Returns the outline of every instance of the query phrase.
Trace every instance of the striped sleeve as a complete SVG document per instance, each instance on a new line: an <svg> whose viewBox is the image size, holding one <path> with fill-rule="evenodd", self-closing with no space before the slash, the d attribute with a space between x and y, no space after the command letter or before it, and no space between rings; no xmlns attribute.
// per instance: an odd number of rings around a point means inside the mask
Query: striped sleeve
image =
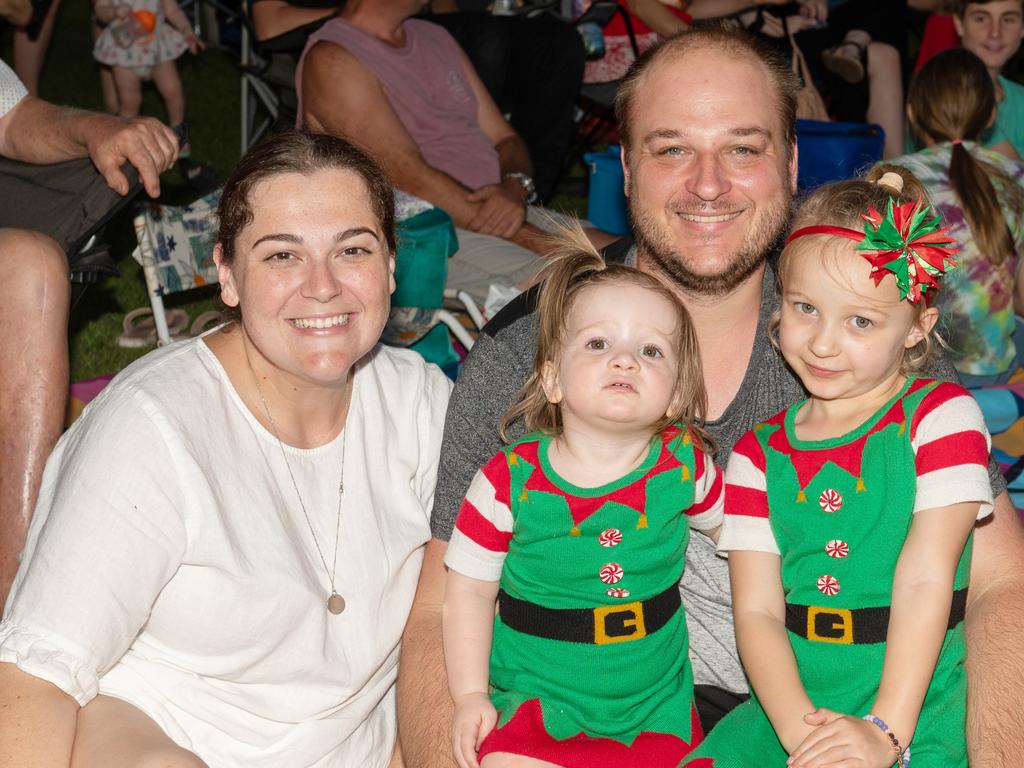
<svg viewBox="0 0 1024 768"><path fill-rule="evenodd" d="M770 527L766 478L766 462L764 452L753 431L745 434L735 445L725 473L725 512L722 531L718 543L718 552L723 553L733 550L750 550L779 554L778 546Z"/></svg>
<svg viewBox="0 0 1024 768"><path fill-rule="evenodd" d="M695 449L695 480L694 503L686 512L689 525L694 529L705 531L713 529L722 524L724 505L724 484L722 472L702 451Z"/></svg>
<svg viewBox="0 0 1024 768"><path fill-rule="evenodd" d="M967 390L951 383L942 383L926 396L915 413L911 429L911 443L915 453L917 484L914 512L966 502L980 502L978 520L987 516L993 511L993 495L987 471L991 442L980 407Z"/></svg>
<svg viewBox="0 0 1024 768"><path fill-rule="evenodd" d="M499 452L478 472L471 483L458 515L445 557L445 563L449 568L469 577L485 581L499 580L512 535L513 520L510 508L510 478L505 452Z"/></svg>

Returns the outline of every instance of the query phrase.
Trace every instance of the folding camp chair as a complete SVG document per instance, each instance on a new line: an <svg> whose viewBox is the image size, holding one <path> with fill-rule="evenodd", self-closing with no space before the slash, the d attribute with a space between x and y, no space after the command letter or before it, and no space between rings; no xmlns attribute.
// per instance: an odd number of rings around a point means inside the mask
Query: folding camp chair
<svg viewBox="0 0 1024 768"><path fill-rule="evenodd" d="M464 310L477 330L483 326L483 317L473 301L465 292L443 294L447 258L457 245L450 217L425 202L400 194L397 210L399 239L396 272L396 302L383 337L384 343L416 349L427 359L442 365L451 362L452 356L447 334L434 331L443 326L468 350L473 346L473 337L456 316L442 305L444 300L454 302ZM165 295L217 283L218 277L212 254L217 232L216 209L220 195L219 189L186 206L147 204L140 209L134 220L137 244L132 256L142 265L159 344L171 342L163 301Z"/></svg>

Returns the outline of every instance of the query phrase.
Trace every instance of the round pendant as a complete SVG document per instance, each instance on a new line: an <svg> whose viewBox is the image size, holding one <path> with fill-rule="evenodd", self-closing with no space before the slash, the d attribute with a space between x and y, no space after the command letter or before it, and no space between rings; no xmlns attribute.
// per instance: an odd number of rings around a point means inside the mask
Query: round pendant
<svg viewBox="0 0 1024 768"><path fill-rule="evenodd" d="M345 608L345 599L335 592L333 592L330 596L327 602L327 607L329 612L335 615L337 615L343 612Z"/></svg>

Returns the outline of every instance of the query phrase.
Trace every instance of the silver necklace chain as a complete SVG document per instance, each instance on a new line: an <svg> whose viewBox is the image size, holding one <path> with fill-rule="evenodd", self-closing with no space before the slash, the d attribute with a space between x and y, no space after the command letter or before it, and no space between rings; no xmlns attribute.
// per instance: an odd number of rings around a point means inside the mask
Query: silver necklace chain
<svg viewBox="0 0 1024 768"><path fill-rule="evenodd" d="M323 565L325 572L329 577L331 592L329 596L329 609L335 597L340 598L336 590L335 582L338 546L340 538L340 527L342 503L344 492L344 475L345 455L347 439L347 428L343 427L342 438L341 476L338 487L338 503L333 565L329 568L313 527L285 451L283 442L280 437L277 428L259 384L255 372L250 365L256 390L282 455L285 465L318 554ZM340 613L340 610L336 611L331 608L331 613ZM342 609L345 604L341 601Z"/></svg>

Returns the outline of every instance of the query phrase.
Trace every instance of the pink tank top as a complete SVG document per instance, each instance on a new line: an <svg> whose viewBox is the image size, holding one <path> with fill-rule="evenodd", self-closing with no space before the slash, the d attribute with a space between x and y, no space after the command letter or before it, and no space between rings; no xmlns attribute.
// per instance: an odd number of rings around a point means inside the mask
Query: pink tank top
<svg viewBox="0 0 1024 768"><path fill-rule="evenodd" d="M345 49L369 69L381 82L392 107L429 165L448 174L471 189L500 182L500 166L494 145L481 129L477 119L477 102L464 68L457 44L443 28L422 20L410 19L403 23L406 39L405 47L397 48L354 27L343 19L332 19L310 37L302 54L296 74L298 101L297 127L301 127L303 115L301 82L305 57L314 45L321 41L333 43Z"/></svg>

